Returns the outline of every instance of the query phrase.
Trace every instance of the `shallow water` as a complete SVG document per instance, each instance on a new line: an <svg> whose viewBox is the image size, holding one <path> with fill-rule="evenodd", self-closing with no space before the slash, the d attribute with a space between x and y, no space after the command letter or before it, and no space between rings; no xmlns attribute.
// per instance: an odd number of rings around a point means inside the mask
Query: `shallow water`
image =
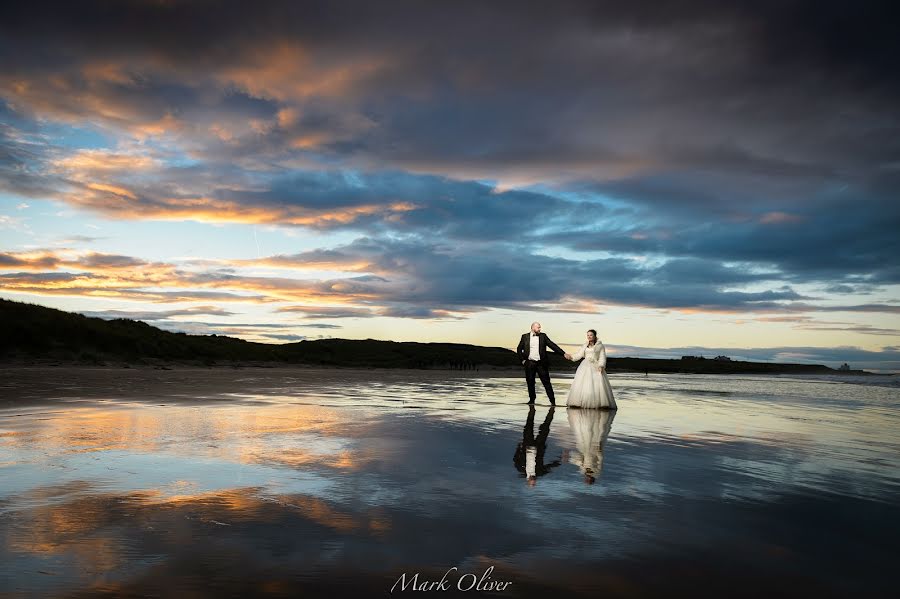
<svg viewBox="0 0 900 599"><path fill-rule="evenodd" d="M611 375L619 407L616 413L549 407L539 387L539 404L530 412L523 379L372 371L267 371L159 372L142 374L96 371L59 376L50 371L3 374L0 420L0 592L9 596L326 596L338 590L366 595L403 595L398 580L445 579L452 591L482 578L511 583L497 596L578 595L650 596L684 592L704 596L889 594L900 532L900 392L896 377L804 378L763 376ZM527 447L534 445L536 478L525 478ZM554 384L563 404L570 377L554 372Z"/></svg>

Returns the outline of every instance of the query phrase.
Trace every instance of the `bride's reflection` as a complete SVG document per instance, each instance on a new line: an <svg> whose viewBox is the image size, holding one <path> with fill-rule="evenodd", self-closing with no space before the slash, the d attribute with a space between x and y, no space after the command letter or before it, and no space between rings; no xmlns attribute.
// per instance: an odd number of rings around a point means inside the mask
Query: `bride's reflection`
<svg viewBox="0 0 900 599"><path fill-rule="evenodd" d="M549 473L551 469L561 464L561 458L544 465L544 456L551 423L554 415L554 407L550 408L543 422L539 427L539 433L535 438L534 431L535 408L532 404L529 408L527 420L523 432L523 439L517 446L513 459L516 469L526 477L526 481L529 486L535 486L537 477Z"/></svg>
<svg viewBox="0 0 900 599"><path fill-rule="evenodd" d="M601 472L603 463L603 448L609 435L616 412L615 410L585 409L567 409L568 421L575 438L577 450L564 450L563 458L569 462L578 466L584 475L585 484L593 484Z"/></svg>

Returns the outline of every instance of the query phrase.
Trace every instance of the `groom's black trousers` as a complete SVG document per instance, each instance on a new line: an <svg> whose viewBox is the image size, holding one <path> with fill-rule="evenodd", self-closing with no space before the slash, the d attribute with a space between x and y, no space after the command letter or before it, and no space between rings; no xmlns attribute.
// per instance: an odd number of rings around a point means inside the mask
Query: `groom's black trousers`
<svg viewBox="0 0 900 599"><path fill-rule="evenodd" d="M544 361L537 361L528 359L525 364L526 379L530 401L533 402L536 400L536 393L535 374L537 373L543 385L547 395L551 403L555 405L555 397L550 378L549 371L547 365Z"/></svg>

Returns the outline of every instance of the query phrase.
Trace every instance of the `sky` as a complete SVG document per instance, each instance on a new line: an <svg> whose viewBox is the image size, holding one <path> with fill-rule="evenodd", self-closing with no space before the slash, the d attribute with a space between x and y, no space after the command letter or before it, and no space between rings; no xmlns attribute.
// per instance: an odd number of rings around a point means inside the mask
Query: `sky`
<svg viewBox="0 0 900 599"><path fill-rule="evenodd" d="M331 337L468 343L512 348L535 319L558 344L573 350L595 328L612 356L675 357L687 353L900 370L900 70L900 20L891 2L560 1L556 2L332 2L165 0L54 2L32 0L0 7L0 296L99 317L139 319L164 329L276 343Z"/></svg>

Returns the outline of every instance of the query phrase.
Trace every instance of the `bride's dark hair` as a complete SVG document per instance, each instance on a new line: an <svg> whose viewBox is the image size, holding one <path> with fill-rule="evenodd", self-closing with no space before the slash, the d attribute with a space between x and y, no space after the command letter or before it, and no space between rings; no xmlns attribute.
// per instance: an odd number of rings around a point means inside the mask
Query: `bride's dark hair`
<svg viewBox="0 0 900 599"><path fill-rule="evenodd" d="M592 329L589 329L587 332L593 333L593 340L594 338L593 344L594 344L598 341L597 334L596 330Z"/></svg>

